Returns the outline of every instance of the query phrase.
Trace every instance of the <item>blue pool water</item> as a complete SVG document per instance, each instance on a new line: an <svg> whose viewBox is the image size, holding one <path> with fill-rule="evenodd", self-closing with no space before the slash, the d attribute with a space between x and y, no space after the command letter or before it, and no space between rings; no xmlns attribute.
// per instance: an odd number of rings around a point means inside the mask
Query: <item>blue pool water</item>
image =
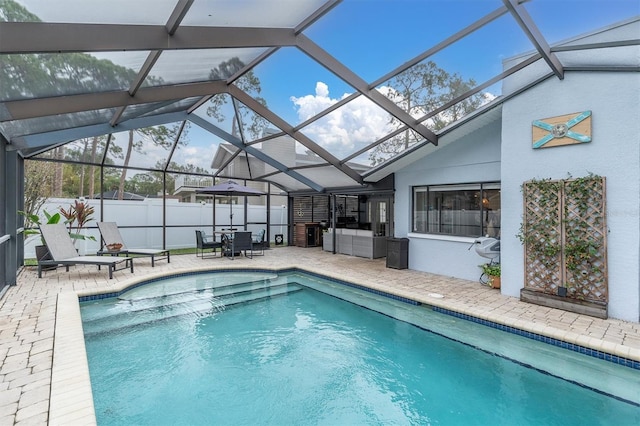
<svg viewBox="0 0 640 426"><path fill-rule="evenodd" d="M266 273L217 273L174 278L142 286L111 299L82 303L81 309L98 425L280 425L305 424L352 425L429 424L454 425L640 425L640 407L626 401L640 401L640 372L436 312L424 306L414 306L294 271L278 275Z"/></svg>

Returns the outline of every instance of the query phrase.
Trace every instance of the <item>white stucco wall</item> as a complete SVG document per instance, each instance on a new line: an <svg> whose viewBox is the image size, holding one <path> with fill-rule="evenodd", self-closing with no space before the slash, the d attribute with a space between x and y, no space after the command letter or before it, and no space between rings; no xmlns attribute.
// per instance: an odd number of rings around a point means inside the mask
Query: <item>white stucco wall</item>
<svg viewBox="0 0 640 426"><path fill-rule="evenodd" d="M410 237L409 268L434 273L474 280L479 277L478 265L486 261L469 249L470 239L460 238L439 239L411 233L412 186L491 181L501 181L502 217L501 241L502 293L518 297L523 284L524 267L522 245L516 237L523 218L521 184L529 179L578 177L593 173L606 177L608 241L609 317L639 322L640 316L640 75L635 73L567 72L564 79L551 78L504 103L501 120L460 138L427 157L419 159L396 174L395 223L395 237ZM532 120L592 110L592 143L536 150L532 149Z"/></svg>
<svg viewBox="0 0 640 426"><path fill-rule="evenodd" d="M473 280L477 280L481 274L478 265L489 261L479 256L474 250L468 250L474 238L439 237L415 234L410 234L412 215L412 186L500 181L500 122L497 120L454 141L428 156L418 160L395 174L395 237L410 237L409 250L409 268L412 269ZM440 141L446 144L446 138L455 138L455 130Z"/></svg>
<svg viewBox="0 0 640 426"><path fill-rule="evenodd" d="M469 279L478 279L479 273L477 265L485 262L473 250L467 251L471 238L441 238L411 233L412 186L491 181L501 181L501 239L502 293L518 297L524 283L523 247L517 238L523 214L522 183L530 179L580 177L593 173L606 177L608 279L609 287L609 317L640 322L640 73L629 71L566 71L562 81L553 75L545 62L540 60L503 80L503 95L510 95L546 75L550 77L506 101L502 106L501 119L489 120L489 124L464 136L464 126L476 127L488 119L478 117L440 138L440 142L452 142L425 157L415 156L415 161L396 173L395 237L410 237L408 268ZM531 124L534 120L592 110L592 143L533 150ZM558 56L565 65L581 67L618 65L640 67L640 47L634 46L559 52ZM564 44L585 44L629 39L640 30L640 19L636 19L570 40ZM505 69L522 60L525 56L507 59ZM405 163L414 159L413 154L401 160Z"/></svg>
<svg viewBox="0 0 640 426"><path fill-rule="evenodd" d="M640 250L640 73L566 72L564 80L551 78L508 101L503 106L502 133L502 237L501 241L502 293L517 297L523 285L524 262L522 246L515 236L518 232L523 212L520 185L531 178L566 178L569 174L575 177L586 176L589 172L606 177L607 224L608 228L609 316L637 322L639 318L640 286L639 254ZM592 110L592 143L533 150L531 124L533 120L568 114Z"/></svg>

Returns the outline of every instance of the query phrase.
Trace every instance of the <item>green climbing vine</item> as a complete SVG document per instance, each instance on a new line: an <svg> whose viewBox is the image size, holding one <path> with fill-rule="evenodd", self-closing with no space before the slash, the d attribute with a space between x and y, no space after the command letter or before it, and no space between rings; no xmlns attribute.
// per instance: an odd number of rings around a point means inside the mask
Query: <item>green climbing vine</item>
<svg viewBox="0 0 640 426"><path fill-rule="evenodd" d="M587 176L567 180L564 187L565 196L567 200L564 205L564 217L563 217L565 232L564 255L566 267L573 275L581 269L595 274L601 271L596 262L604 241L604 236L592 232L593 225L600 225L603 217L598 213L599 195L602 189L602 177L591 173ZM575 285L576 277L568 277L567 286Z"/></svg>
<svg viewBox="0 0 640 426"><path fill-rule="evenodd" d="M525 247L526 272L525 287L553 294L562 286L570 289L568 296L579 299L606 299L606 246L604 217L605 211L604 178L591 173L586 176L578 178L569 177L563 180L535 179L524 183L521 187L525 204L525 213L517 236Z"/></svg>
<svg viewBox="0 0 640 426"><path fill-rule="evenodd" d="M523 183L521 189L530 211L535 211L535 214L527 215L521 224L519 232L517 236L526 247L528 256L535 258L547 267L553 267L557 262L557 258L562 248L560 236L560 218L559 218L561 182L548 179L534 180Z"/></svg>

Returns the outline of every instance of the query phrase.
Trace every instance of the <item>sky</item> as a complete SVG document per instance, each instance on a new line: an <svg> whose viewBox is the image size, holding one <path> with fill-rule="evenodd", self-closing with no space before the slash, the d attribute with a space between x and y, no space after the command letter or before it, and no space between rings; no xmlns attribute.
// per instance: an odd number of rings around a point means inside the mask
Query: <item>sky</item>
<svg viewBox="0 0 640 426"><path fill-rule="evenodd" d="M373 82L419 54L503 4L498 0L345 0L303 33L368 83ZM295 48L283 48L254 70L262 85L262 96L266 99L269 108L290 124L296 125L355 91L355 90ZM484 82L502 71L502 60L523 53L533 51L534 47L511 16L506 15L430 58L447 71L459 73L466 79L473 78L477 83ZM526 4L527 10L537 24L541 32L551 44L580 35L640 14L640 0L534 0ZM302 131L340 158L375 140L389 129L387 113L361 97ZM494 95L500 95L500 84L487 89Z"/></svg>
<svg viewBox="0 0 640 426"><path fill-rule="evenodd" d="M345 0L305 32L307 36L369 83L377 79L503 4L498 0ZM314 99L320 105L325 105L328 97L333 102L352 92L351 88L318 65L294 49L283 49L255 70L263 85L263 94L270 107L290 122L296 124L302 120ZM511 16L504 16L491 24L451 46L432 58L439 66L451 72L457 72L466 78L473 78L478 82L485 81L502 71L502 60L535 49ZM640 0L533 0L525 6L548 41L554 43L640 14ZM319 95L315 94L318 80L328 87ZM304 99L305 106L296 100Z"/></svg>
<svg viewBox="0 0 640 426"><path fill-rule="evenodd" d="M344 0L304 31L305 35L369 84L379 79L397 67L504 4L499 0ZM262 96L271 110L291 125L297 125L351 93L355 90L297 49L292 47L281 49L253 70L261 82ZM534 47L512 17L507 14L429 58L444 70L481 83L502 72L502 60L533 50ZM546 39L551 44L636 16L640 15L640 0L531 0L524 5ZM388 114L362 97L302 130L305 134L341 158L374 141L389 131ZM84 0L21 0L35 13L49 21L51 14L64 20L74 13L86 20L102 21L104 15L117 14L126 22L137 23L142 18L149 23L162 22L176 0L115 0L89 3ZM219 0L226 8L243 7L251 8L254 13L246 16L244 25L258 25L265 16L282 23L299 19L292 10L303 0L279 0L275 11L265 8L265 0ZM178 161L189 161L196 165L208 168L220 139L192 125L189 145L176 153ZM133 52L128 57L133 68L139 68L146 56L143 52ZM191 15L185 16L186 24L198 23L209 17ZM215 7L221 3L196 1L193 8ZM500 95L500 84L487 88L490 96ZM185 72L185 67L176 61L171 72ZM166 153L149 153L147 162ZM139 7L151 13L136 13L131 7ZM225 21L230 18L212 13L208 15ZM316 6L320 0L306 0ZM102 10L89 4L107 7Z"/></svg>

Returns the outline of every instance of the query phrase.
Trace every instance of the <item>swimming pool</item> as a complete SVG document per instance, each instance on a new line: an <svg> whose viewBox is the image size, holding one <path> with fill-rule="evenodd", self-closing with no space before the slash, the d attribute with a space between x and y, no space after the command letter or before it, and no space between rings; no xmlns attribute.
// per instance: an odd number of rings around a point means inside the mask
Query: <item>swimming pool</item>
<svg viewBox="0 0 640 426"><path fill-rule="evenodd" d="M132 289L115 298L82 303L81 310L98 424L489 424L640 424L640 372L434 311L430 308L390 298L303 273L246 272L198 274L154 282Z"/></svg>

